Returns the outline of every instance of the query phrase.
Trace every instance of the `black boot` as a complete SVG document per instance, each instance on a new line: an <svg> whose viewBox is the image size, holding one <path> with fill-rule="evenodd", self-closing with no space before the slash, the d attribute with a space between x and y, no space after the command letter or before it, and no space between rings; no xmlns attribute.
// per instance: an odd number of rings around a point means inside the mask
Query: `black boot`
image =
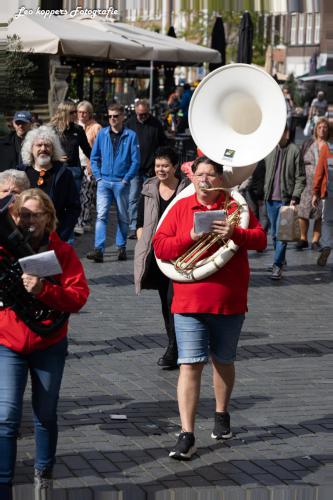
<svg viewBox="0 0 333 500"><path fill-rule="evenodd" d="M169 342L168 341L168 346L163 356L159 358L157 362L158 366L165 368L173 369L178 368L177 360L178 356L178 352L175 332L174 325L173 321L170 321L166 326L167 333Z"/></svg>
<svg viewBox="0 0 333 500"><path fill-rule="evenodd" d="M165 368L174 369L178 368L177 360L178 356L178 352L177 345L174 341L173 343L169 343L169 344L165 352L162 357L159 358L157 362L158 366Z"/></svg>

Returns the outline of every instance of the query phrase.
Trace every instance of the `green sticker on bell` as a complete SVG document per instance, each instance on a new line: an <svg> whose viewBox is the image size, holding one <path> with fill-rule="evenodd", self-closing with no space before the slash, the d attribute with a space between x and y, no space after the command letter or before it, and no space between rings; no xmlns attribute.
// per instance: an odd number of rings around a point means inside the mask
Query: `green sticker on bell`
<svg viewBox="0 0 333 500"><path fill-rule="evenodd" d="M235 154L235 150L230 149L226 149L224 155L225 158L233 158Z"/></svg>

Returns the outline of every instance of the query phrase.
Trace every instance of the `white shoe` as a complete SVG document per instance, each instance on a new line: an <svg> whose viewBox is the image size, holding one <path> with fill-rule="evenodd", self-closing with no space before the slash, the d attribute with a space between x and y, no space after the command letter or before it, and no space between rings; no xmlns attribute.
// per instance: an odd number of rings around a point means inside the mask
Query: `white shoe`
<svg viewBox="0 0 333 500"><path fill-rule="evenodd" d="M79 235L83 235L84 233L84 228L81 226L75 226L74 231L75 234Z"/></svg>
<svg viewBox="0 0 333 500"><path fill-rule="evenodd" d="M39 471L35 468L34 485L35 500L52 500L53 496L52 491L53 493L53 485L52 472L46 471Z"/></svg>
<svg viewBox="0 0 333 500"><path fill-rule="evenodd" d="M272 273L270 277L273 280L280 280L282 277L282 268L274 264L273 266Z"/></svg>

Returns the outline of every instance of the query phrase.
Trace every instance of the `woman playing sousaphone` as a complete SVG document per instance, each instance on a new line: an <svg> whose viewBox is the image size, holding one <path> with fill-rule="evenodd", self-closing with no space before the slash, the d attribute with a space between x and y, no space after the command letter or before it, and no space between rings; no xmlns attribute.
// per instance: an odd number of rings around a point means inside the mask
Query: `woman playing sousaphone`
<svg viewBox="0 0 333 500"><path fill-rule="evenodd" d="M226 208L227 216L224 220L214 220L210 229L224 240L232 240L238 247L232 258L222 267L212 274L198 281L182 282L173 281L174 291L172 310L174 314L180 371L178 383L178 400L181 423L181 432L175 446L170 452L171 457L179 460L190 459L196 450L194 432L195 415L199 397L201 376L204 365L211 354L213 370L213 381L216 401L215 424L212 434L212 439L227 439L231 437L230 420L228 405L233 387L235 375L234 363L237 345L247 307L247 294L249 278L248 250L263 250L266 246L266 234L253 213L249 212L249 223L247 229L237 225L237 219L233 215L235 210L232 198L223 189L223 167L204 156L196 159L192 167L195 191L193 195L179 199L169 211L158 229L153 241L156 257L168 261L173 261L186 252L200 236L194 229L194 213ZM208 250L208 254L216 250L213 246Z"/></svg>

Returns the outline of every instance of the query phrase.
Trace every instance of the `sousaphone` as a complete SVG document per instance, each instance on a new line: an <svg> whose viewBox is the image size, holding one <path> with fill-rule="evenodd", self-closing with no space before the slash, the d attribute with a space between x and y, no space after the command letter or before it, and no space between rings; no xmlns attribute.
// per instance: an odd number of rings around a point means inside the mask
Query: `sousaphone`
<svg viewBox="0 0 333 500"><path fill-rule="evenodd" d="M275 147L283 134L286 124L286 107L284 97L278 84L268 73L254 66L245 64L231 64L217 69L207 75L193 93L189 109L189 127L194 141L200 150L208 157L223 166L223 186L238 205L238 226L247 229L249 221L249 212L246 202L236 187L252 174L258 162L269 154ZM161 271L171 279L182 282L201 280L214 273L230 260L239 247L230 240L208 258L196 261L193 267L184 270L178 263L156 259ZM159 222L159 226L172 207L179 199L194 194L194 186L190 185L178 195L168 207Z"/></svg>

